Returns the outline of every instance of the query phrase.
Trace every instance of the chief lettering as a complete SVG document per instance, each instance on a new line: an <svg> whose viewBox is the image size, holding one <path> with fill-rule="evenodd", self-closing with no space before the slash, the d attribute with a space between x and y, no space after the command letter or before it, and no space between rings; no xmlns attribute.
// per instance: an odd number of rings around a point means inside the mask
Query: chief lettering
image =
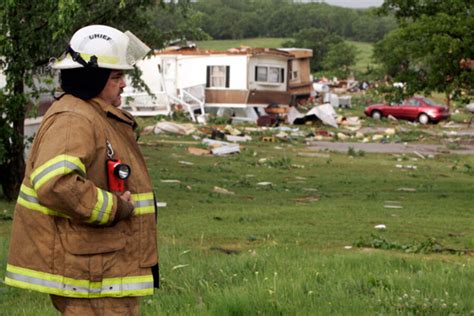
<svg viewBox="0 0 474 316"><path fill-rule="evenodd" d="M104 34L93 34L89 36L89 39L92 40L98 38L100 38L108 41L112 39L108 36Z"/></svg>

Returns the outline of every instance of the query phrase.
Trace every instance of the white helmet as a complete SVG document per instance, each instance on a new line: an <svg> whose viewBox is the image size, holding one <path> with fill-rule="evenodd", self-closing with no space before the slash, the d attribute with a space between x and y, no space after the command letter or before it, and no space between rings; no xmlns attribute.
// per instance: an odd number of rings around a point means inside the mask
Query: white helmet
<svg viewBox="0 0 474 316"><path fill-rule="evenodd" d="M151 49L129 31L124 33L112 27L101 25L91 25L80 29L71 38L69 47L64 56L59 60L53 63L51 67L55 69L70 69L84 67L94 67L121 70L126 70L133 69L133 65L138 60L144 57Z"/></svg>

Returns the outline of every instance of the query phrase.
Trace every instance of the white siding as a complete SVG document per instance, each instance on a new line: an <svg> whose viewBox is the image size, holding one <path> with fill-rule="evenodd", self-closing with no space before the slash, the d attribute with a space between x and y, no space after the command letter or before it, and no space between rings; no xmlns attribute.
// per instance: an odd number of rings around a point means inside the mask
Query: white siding
<svg viewBox="0 0 474 316"><path fill-rule="evenodd" d="M270 56L254 56L250 59L249 64L249 89L272 91L286 91L288 78L287 77L287 58L283 57L274 56ZM259 82L255 81L255 70L256 66L262 66L284 68L284 82L278 84L268 83Z"/></svg>

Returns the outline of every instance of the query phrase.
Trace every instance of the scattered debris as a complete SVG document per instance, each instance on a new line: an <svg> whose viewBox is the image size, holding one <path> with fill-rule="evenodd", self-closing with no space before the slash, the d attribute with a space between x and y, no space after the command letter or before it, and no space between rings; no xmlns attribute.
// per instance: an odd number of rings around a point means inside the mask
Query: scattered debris
<svg viewBox="0 0 474 316"><path fill-rule="evenodd" d="M195 132L195 128L193 124L188 123L184 124L179 124L174 122L162 121L157 123L154 127L153 132L156 134L165 133L169 133L183 135L189 135Z"/></svg>
<svg viewBox="0 0 474 316"><path fill-rule="evenodd" d="M401 169L405 169L416 170L417 168L417 166L415 165L408 165L396 164L395 167Z"/></svg>
<svg viewBox="0 0 474 316"><path fill-rule="evenodd" d="M260 182L256 184L259 186L273 186L272 182Z"/></svg>
<svg viewBox="0 0 474 316"><path fill-rule="evenodd" d="M401 187L403 188L398 188L397 191L404 192L416 192L416 189L414 188L407 188Z"/></svg>
<svg viewBox="0 0 474 316"><path fill-rule="evenodd" d="M425 159L426 157L417 151L414 151L413 153L422 159Z"/></svg>
<svg viewBox="0 0 474 316"><path fill-rule="evenodd" d="M194 163L186 161L179 161L180 164L185 165L194 165Z"/></svg>
<svg viewBox="0 0 474 316"><path fill-rule="evenodd" d="M211 149L212 154L220 156L234 153L238 153L240 152L240 148L239 144L224 142L225 141L220 141L207 138L202 139L202 143L207 145L212 148Z"/></svg>
<svg viewBox="0 0 474 316"><path fill-rule="evenodd" d="M276 142L276 138L273 136L265 136L261 138L261 141L266 142Z"/></svg>
<svg viewBox="0 0 474 316"><path fill-rule="evenodd" d="M235 193L226 189L216 186L215 185L212 191L213 192L223 194L234 195Z"/></svg>
<svg viewBox="0 0 474 316"><path fill-rule="evenodd" d="M297 153L297 156L301 157L316 158L330 158L330 156L329 154L315 153Z"/></svg>
<svg viewBox="0 0 474 316"><path fill-rule="evenodd" d="M183 264L179 265L173 266L171 270L173 270L171 271L175 270L187 267L190 265L188 264Z"/></svg>
<svg viewBox="0 0 474 316"><path fill-rule="evenodd" d="M156 205L157 208L165 208L167 207L167 203L165 202L157 202Z"/></svg>
<svg viewBox="0 0 474 316"><path fill-rule="evenodd" d="M379 225L375 225L374 228L378 230L384 230L386 229L386 225L384 224L377 224Z"/></svg>
<svg viewBox="0 0 474 316"><path fill-rule="evenodd" d="M348 250L352 249L352 246L344 246L344 249Z"/></svg>
<svg viewBox="0 0 474 316"><path fill-rule="evenodd" d="M228 144L230 145L225 145L217 147L211 149L212 154L215 155L219 156L224 155L236 153L240 153L240 146L237 144Z"/></svg>
<svg viewBox="0 0 474 316"><path fill-rule="evenodd" d="M391 209L401 209L404 208L400 205L384 205L384 208Z"/></svg>
<svg viewBox="0 0 474 316"><path fill-rule="evenodd" d="M187 149L189 153L194 155L201 156L210 155L211 153L212 152L208 149L206 149L195 147L188 147L188 149Z"/></svg>
<svg viewBox="0 0 474 316"><path fill-rule="evenodd" d="M227 141L234 142L244 142L251 141L252 139L252 137L248 136L242 136L226 135L225 138Z"/></svg>
<svg viewBox="0 0 474 316"><path fill-rule="evenodd" d="M162 183L181 183L181 181L180 180L170 179L164 179L159 181Z"/></svg>

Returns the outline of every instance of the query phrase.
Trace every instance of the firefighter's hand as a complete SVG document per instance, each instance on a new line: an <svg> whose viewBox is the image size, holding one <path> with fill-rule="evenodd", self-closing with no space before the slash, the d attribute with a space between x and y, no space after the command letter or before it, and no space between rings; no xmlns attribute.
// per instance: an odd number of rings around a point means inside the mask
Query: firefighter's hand
<svg viewBox="0 0 474 316"><path fill-rule="evenodd" d="M133 202L131 198L131 192L127 191L118 196L117 201L117 208L115 217L113 223L117 223L119 221L129 218L133 216L134 210L134 206Z"/></svg>
<svg viewBox="0 0 474 316"><path fill-rule="evenodd" d="M128 202L133 204L133 202L131 197L131 193L130 191L127 191L123 192L120 196L121 199Z"/></svg>

